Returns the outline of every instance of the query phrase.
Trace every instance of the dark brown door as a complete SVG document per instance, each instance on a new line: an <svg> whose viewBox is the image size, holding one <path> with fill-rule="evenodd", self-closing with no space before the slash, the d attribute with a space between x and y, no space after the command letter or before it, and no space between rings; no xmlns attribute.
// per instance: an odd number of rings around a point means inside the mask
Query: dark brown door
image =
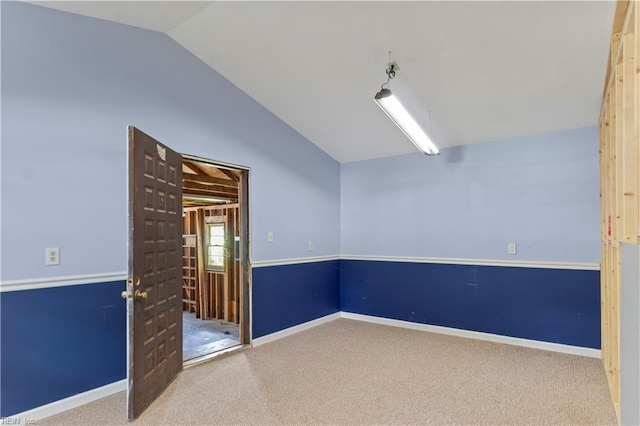
<svg viewBox="0 0 640 426"><path fill-rule="evenodd" d="M182 368L182 156L135 128L129 126L129 260L127 289L128 295L128 416L131 420L137 418L166 388Z"/></svg>

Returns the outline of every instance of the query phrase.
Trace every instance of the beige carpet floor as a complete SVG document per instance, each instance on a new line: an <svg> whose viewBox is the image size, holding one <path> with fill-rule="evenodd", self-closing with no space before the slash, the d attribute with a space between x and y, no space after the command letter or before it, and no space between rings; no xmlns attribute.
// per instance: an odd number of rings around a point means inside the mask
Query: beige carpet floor
<svg viewBox="0 0 640 426"><path fill-rule="evenodd" d="M601 360L379 325L343 319L339 319L283 339L184 370L168 389L135 423L150 424L456 424L462 425L499 424L617 424ZM40 424L125 424L125 393L120 393L43 420Z"/></svg>

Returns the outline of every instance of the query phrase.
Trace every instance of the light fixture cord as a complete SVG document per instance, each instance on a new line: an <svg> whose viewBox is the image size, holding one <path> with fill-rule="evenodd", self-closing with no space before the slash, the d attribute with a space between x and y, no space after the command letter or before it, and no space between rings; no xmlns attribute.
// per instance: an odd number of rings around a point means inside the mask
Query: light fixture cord
<svg viewBox="0 0 640 426"><path fill-rule="evenodd" d="M381 85L381 89L384 89L385 84L387 86L388 86L390 81L391 80L395 78L396 73L393 64L389 64L389 66L386 70L387 77L388 77L386 82Z"/></svg>

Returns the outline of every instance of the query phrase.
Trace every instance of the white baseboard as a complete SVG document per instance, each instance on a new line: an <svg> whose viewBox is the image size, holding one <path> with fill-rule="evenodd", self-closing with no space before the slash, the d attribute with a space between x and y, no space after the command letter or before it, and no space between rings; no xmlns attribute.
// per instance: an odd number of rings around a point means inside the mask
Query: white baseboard
<svg viewBox="0 0 640 426"><path fill-rule="evenodd" d="M519 338L487 333L459 329L411 322L346 312L339 312L323 317L261 337L254 339L252 346L256 347L297 333L339 318L349 319L391 326L473 339L557 352L601 359L601 350L576 346Z"/></svg>
<svg viewBox="0 0 640 426"><path fill-rule="evenodd" d="M19 421L19 423L14 422L10 424L18 424L22 425L29 424L33 421L40 420L83 405L127 389L127 380L124 379L119 381L97 388L57 401L20 413L6 417L5 419L12 419L12 421ZM5 425L10 423L1 423Z"/></svg>
<svg viewBox="0 0 640 426"><path fill-rule="evenodd" d="M260 346L297 333L314 327L336 319L341 318L341 311L336 313L332 314L304 323L273 333L257 338L252 340L252 346L255 347Z"/></svg>
<svg viewBox="0 0 640 426"><path fill-rule="evenodd" d="M345 312L341 312L341 318L356 320L422 331L487 341L550 351L589 357L596 358L601 358L601 351L596 349L567 345L512 337L480 332L424 324L392 319Z"/></svg>

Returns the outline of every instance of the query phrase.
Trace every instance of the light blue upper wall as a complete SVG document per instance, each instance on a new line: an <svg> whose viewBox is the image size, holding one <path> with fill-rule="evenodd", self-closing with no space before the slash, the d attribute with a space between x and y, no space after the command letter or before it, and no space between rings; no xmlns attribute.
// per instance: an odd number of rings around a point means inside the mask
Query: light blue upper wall
<svg viewBox="0 0 640 426"><path fill-rule="evenodd" d="M126 271L127 245L126 157L128 125L134 125L177 151L251 167L251 198L252 260L265 260L339 254L339 209L340 171L338 163L164 34L20 3L2 2L2 183L2 280L7 280ZM61 266L44 266L45 247L61 247ZM274 243L267 243L267 231L274 231ZM308 240L314 240L315 252L308 252ZM286 85L286 79L275 84Z"/></svg>
<svg viewBox="0 0 640 426"><path fill-rule="evenodd" d="M438 157L426 157L418 153L341 165L341 253L351 255L402 256L528 261L581 262L599 263L600 259L599 213L598 128L591 127L447 149ZM507 245L510 241L517 243L518 255L507 255Z"/></svg>

